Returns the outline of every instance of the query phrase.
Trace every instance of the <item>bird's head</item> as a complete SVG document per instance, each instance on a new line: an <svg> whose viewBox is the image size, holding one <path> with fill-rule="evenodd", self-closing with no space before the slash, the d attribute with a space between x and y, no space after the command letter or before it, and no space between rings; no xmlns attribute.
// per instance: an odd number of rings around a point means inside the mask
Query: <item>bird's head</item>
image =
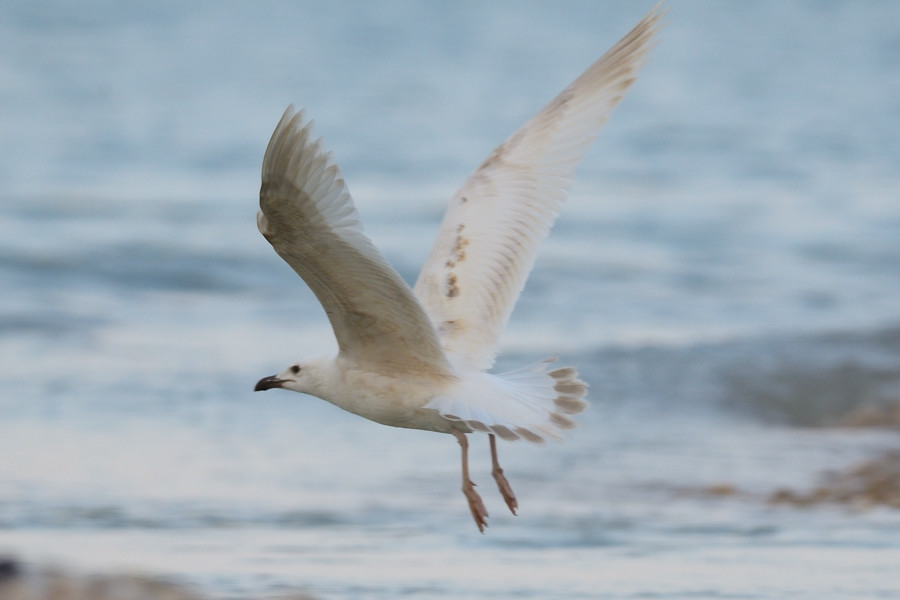
<svg viewBox="0 0 900 600"><path fill-rule="evenodd" d="M254 391L263 391L275 388L283 388L302 393L306 392L308 388L307 375L308 369L304 367L304 363L294 363L278 374L262 378L255 386Z"/></svg>

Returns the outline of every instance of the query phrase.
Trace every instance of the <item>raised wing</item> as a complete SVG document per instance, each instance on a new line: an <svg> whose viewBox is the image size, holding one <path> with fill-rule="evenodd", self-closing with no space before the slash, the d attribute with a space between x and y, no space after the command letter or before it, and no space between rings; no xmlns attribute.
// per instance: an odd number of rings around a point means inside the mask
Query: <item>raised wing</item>
<svg viewBox="0 0 900 600"><path fill-rule="evenodd" d="M330 155L321 149L320 140L311 140L312 122L305 123L302 111L298 113L290 105L274 131L263 159L258 228L277 252L303 279L315 294L328 316L336 336L341 355L373 371L383 373L417 371L426 374L447 375L451 370L432 325L409 287L380 254L363 232L359 218L341 174Z"/></svg>
<svg viewBox="0 0 900 600"><path fill-rule="evenodd" d="M546 236L560 210L575 169L611 113L635 79L646 58L662 13L655 9L541 111L500 146L477 169L452 198L436 240L413 289L438 330L445 351L453 364L487 370L493 363L499 338L534 263L538 246Z"/></svg>

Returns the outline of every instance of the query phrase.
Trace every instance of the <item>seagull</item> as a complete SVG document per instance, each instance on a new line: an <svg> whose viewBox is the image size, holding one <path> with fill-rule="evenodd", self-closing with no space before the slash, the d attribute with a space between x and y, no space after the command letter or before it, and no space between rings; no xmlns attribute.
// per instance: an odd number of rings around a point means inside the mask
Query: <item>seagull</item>
<svg viewBox="0 0 900 600"><path fill-rule="evenodd" d="M561 209L577 164L644 65L663 12L657 6L614 46L484 160L451 199L435 242L412 289L367 238L340 169L312 132L312 122L289 105L270 139L263 161L258 229L278 254L308 285L326 312L337 341L338 351L293 363L280 373L260 379L254 391L281 388L317 397L357 415L387 426L425 430L453 435L461 447L462 490L479 532L487 526L488 511L469 476L467 433L480 432L488 434L493 477L508 508L515 515L519 503L498 461L496 437L540 443L576 426L572 416L586 409L587 386L572 367L553 368L553 358L503 373L488 373L497 356L499 339L535 261L537 251Z"/></svg>

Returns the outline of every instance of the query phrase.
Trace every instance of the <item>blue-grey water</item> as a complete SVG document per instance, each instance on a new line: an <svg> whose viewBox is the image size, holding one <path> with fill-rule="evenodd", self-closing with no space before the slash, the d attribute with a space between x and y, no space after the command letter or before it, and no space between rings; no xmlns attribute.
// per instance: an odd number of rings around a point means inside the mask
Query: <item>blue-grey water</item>
<svg viewBox="0 0 900 600"><path fill-rule="evenodd" d="M482 158L650 10L650 2L152 2L7 0L0 5L0 553L89 571L130 570L171 577L216 597L263 598L298 589L322 598L900 598L900 512L884 508L770 505L765 499L777 489L810 490L823 476L898 446L897 431L822 428L855 409L900 400L900 2L670 0L666 27L650 62L585 159L563 214L547 242L504 338L500 368L552 355L577 366L592 386L590 409L567 441L542 447L504 443L500 456L522 506L518 518L507 514L490 478L486 439L473 439L473 475L492 515L486 535L478 535L459 490L458 447L449 436L376 426L315 399L284 392L252 393L254 381L333 343L327 321L312 295L255 230L258 170L268 137L287 103L306 107L342 167L370 236L407 279L414 280L450 195Z"/></svg>

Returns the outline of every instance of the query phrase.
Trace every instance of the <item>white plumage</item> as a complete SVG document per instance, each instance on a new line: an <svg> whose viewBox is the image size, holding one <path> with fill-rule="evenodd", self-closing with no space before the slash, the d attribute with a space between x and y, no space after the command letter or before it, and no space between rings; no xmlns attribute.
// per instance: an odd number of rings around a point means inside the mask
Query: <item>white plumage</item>
<svg viewBox="0 0 900 600"><path fill-rule="evenodd" d="M339 352L292 364L280 374L262 379L255 389L284 388L315 395L349 411L386 425L452 433L463 447L463 489L479 529L484 529L487 512L468 478L466 432L479 431L489 433L495 478L510 509L515 512L517 501L497 462L494 436L538 442L576 426L570 416L584 409L586 388L572 368L550 369L550 360L498 375L485 372L494 362L500 336L533 265L538 248L558 214L582 156L634 80L647 55L662 13L657 8L526 124L492 152L452 198L433 247L413 291L367 239L339 169L311 132L311 123L289 106L271 137L263 162L258 228L281 257L304 279L324 308L337 338Z"/></svg>

